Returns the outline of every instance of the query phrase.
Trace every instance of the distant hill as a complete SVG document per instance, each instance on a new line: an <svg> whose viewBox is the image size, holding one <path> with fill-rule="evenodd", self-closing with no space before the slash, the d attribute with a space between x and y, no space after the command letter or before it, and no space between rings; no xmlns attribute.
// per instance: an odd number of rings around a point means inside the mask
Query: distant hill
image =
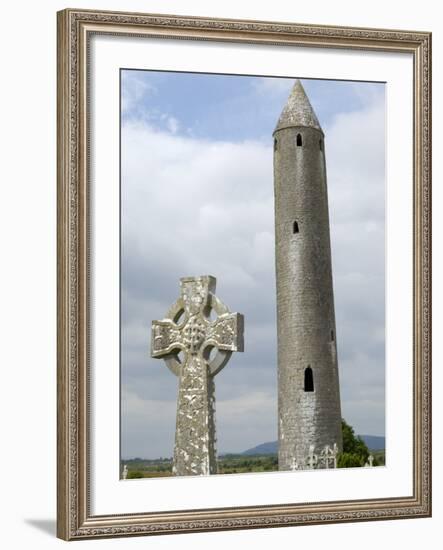
<svg viewBox="0 0 443 550"><path fill-rule="evenodd" d="M260 444L253 448L246 450L240 454L247 455L272 455L277 454L278 444L277 440L272 442L268 442Z"/></svg>
<svg viewBox="0 0 443 550"><path fill-rule="evenodd" d="M367 446L371 451L384 450L385 448L385 437L381 436L363 435L358 436L361 437Z"/></svg>
<svg viewBox="0 0 443 550"><path fill-rule="evenodd" d="M252 448L245 451L240 454L247 455L273 455L277 454L278 450L278 441L273 441L260 444ZM371 451L381 450L385 449L385 437L381 436L364 435L360 435L360 436Z"/></svg>

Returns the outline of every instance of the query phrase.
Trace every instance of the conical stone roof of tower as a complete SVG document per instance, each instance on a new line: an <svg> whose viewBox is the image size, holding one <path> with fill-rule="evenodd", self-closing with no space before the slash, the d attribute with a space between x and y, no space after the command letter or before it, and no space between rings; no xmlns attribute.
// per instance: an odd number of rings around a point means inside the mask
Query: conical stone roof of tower
<svg viewBox="0 0 443 550"><path fill-rule="evenodd" d="M322 132L322 129L317 118L304 89L300 81L297 79L292 89L285 106L282 111L275 129L274 132L284 128L293 127L307 127L314 128Z"/></svg>

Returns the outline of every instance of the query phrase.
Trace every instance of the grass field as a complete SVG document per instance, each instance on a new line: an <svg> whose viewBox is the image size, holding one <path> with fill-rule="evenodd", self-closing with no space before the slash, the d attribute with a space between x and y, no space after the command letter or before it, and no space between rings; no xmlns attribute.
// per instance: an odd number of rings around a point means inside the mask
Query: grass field
<svg viewBox="0 0 443 550"><path fill-rule="evenodd" d="M276 455L254 455L232 454L228 454L218 457L218 474L229 474L253 472L259 472L278 471L278 461ZM162 458L150 460L136 458L122 462L128 466L128 479L151 478L155 478L172 476L172 458ZM385 450L381 450L371 452L376 459L377 465L381 466L385 464Z"/></svg>
<svg viewBox="0 0 443 550"><path fill-rule="evenodd" d="M277 456L271 455L266 455L248 456L242 455L230 454L219 457L218 462L218 474L229 474L251 472L255 472L274 471L278 470ZM153 460L135 459L122 462L128 466L128 479L148 478L159 477L166 477L172 475L172 459L168 458L161 458Z"/></svg>

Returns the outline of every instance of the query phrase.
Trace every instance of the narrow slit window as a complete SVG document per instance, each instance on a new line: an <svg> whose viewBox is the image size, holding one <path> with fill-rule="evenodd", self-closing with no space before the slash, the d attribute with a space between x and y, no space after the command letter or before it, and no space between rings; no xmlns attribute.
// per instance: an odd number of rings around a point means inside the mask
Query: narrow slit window
<svg viewBox="0 0 443 550"><path fill-rule="evenodd" d="M274 152L277 151L278 147L278 143L276 137L274 140Z"/></svg>
<svg viewBox="0 0 443 550"><path fill-rule="evenodd" d="M300 147L302 146L302 138L301 134L297 134L296 141L297 146Z"/></svg>
<svg viewBox="0 0 443 550"><path fill-rule="evenodd" d="M297 221L294 221L293 224L293 233L295 234L299 233L299 226Z"/></svg>
<svg viewBox="0 0 443 550"><path fill-rule="evenodd" d="M307 392L313 392L314 390L313 372L311 368L312 367L307 367L304 372L304 391Z"/></svg>
<svg viewBox="0 0 443 550"><path fill-rule="evenodd" d="M331 330L331 341L334 341L334 330Z"/></svg>
<svg viewBox="0 0 443 550"><path fill-rule="evenodd" d="M323 151L323 143L321 139L319 141L319 147L320 151Z"/></svg>

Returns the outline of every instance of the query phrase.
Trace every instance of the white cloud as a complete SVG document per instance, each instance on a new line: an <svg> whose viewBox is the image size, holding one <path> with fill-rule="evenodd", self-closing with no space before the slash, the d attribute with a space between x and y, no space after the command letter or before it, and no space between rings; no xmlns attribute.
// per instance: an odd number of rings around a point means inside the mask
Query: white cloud
<svg viewBox="0 0 443 550"><path fill-rule="evenodd" d="M174 400L154 400L144 399L123 387L121 404L122 418L121 436L122 440L122 458L144 458L149 457L156 458L161 456L166 457L172 456L174 438L176 405Z"/></svg>
<svg viewBox="0 0 443 550"><path fill-rule="evenodd" d="M277 421L275 395L265 391L254 391L253 389L233 399L229 399L217 402L217 428L218 448L219 452L242 452L266 440L265 434L273 435L274 428Z"/></svg>
<svg viewBox="0 0 443 550"><path fill-rule="evenodd" d="M358 433L384 435L384 396L385 306L384 302L385 284L385 209L385 153L384 98L379 94L373 94L366 98L366 105L362 110L337 116L331 126L325 128L334 282L342 407L342 411L347 421L352 423Z"/></svg>
<svg viewBox="0 0 443 550"><path fill-rule="evenodd" d="M259 271L273 257L273 214L272 155L268 148L259 143L249 142L239 144L206 142L153 131L147 126L128 124L123 129L123 149L122 224L125 246L132 246L140 264L169 263L177 275L200 273L222 274L221 284L229 283L248 287L256 285L255 271Z"/></svg>
<svg viewBox="0 0 443 550"><path fill-rule="evenodd" d="M169 116L168 118L167 116L167 126L169 130L172 134L176 134L179 130L180 124L179 126L179 121L174 117L173 116Z"/></svg>
<svg viewBox="0 0 443 550"><path fill-rule="evenodd" d="M295 80L291 78L276 78L265 77L258 79L254 79L253 84L254 88L257 93L266 95L267 96L272 95L276 95L284 97L289 95L291 89L294 84Z"/></svg>
<svg viewBox="0 0 443 550"><path fill-rule="evenodd" d="M384 223L384 201L385 189L383 184L385 168L384 156L385 146L384 117L384 102L371 103L364 110L341 114L335 117L331 126L324 128L326 152L330 209L330 215L332 223L343 223L347 222L371 224L372 231Z"/></svg>
<svg viewBox="0 0 443 550"><path fill-rule="evenodd" d="M157 93L157 89L151 84L139 76L137 71L125 71L123 76L121 94L121 107L122 115L126 115L135 109L138 110L138 107L149 95Z"/></svg>

